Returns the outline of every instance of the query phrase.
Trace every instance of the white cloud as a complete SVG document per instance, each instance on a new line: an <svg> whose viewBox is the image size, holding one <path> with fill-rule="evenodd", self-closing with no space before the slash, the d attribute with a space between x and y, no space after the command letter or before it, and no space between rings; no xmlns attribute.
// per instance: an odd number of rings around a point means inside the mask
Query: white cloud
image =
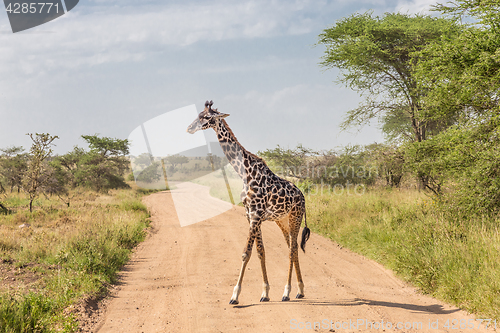
<svg viewBox="0 0 500 333"><path fill-rule="evenodd" d="M146 0L137 1L127 0L89 0L81 3L68 14L54 21L23 33L0 33L0 89L0 112L4 120L0 129L0 147L17 143L15 137L23 139L27 131L46 131L68 137L97 132L109 136L116 136L143 121L144 115L193 103L201 96L211 96L230 113L256 114L250 118L231 116L230 123L241 121L241 131L257 149L271 147L277 143L294 145L293 139L312 147L327 148L336 145L336 132L343 113L357 104L354 93L329 86L316 65L319 60L318 52L304 51L304 40L285 36L316 33L342 16L346 16L362 6L378 6L384 0L361 0L354 2L343 0L253 0L240 2L225 0L215 2L174 0L166 2ZM0 31L8 31L7 16L0 16ZM192 56L193 52L203 51L206 45L209 57ZM77 143L67 138L65 150ZM241 48L231 54L232 47Z"/></svg>
<svg viewBox="0 0 500 333"><path fill-rule="evenodd" d="M117 7L114 2L99 2L100 6L85 8L80 12L76 9L59 19L24 33L0 35L0 72L4 73L13 69L29 76L46 71L64 68L68 69L97 65L110 62L141 61L145 59L148 53L170 46L181 47L202 41L209 42L231 39L257 38L293 34L302 34L310 32L318 23L304 15L302 11L320 11L322 7L316 8L314 1L300 1L288 2L284 0L276 1L255 0L242 2L226 1L217 3L156 5ZM31 33L35 31L46 31L48 28L56 33Z"/></svg>
<svg viewBox="0 0 500 333"><path fill-rule="evenodd" d="M74 10L54 21L23 33L13 34L0 34L0 74L7 80L57 73L63 71L83 69L108 63L120 63L144 61L152 54L170 48L180 48L201 42L207 43L228 40L240 40L302 34L317 32L333 22L337 13L351 5L355 8L362 6L381 6L385 0L358 0L354 2L343 0L265 0L233 1L225 0L214 2L203 1L195 2L177 2L143 1L139 7L136 1L122 0L89 0L89 3L80 3ZM433 0L399 0L397 7L402 10L417 11ZM0 22L2 29L8 30L6 22ZM54 33L41 33L50 30Z"/></svg>
<svg viewBox="0 0 500 333"><path fill-rule="evenodd" d="M400 12L407 13L405 12L412 13L423 13L427 14L430 12L431 6L436 4L436 0L399 0L396 6L395 10Z"/></svg>

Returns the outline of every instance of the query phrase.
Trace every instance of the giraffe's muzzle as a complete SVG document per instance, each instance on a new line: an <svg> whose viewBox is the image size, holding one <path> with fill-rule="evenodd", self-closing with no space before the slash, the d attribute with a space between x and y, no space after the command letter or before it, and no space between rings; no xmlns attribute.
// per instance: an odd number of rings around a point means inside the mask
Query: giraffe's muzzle
<svg viewBox="0 0 500 333"><path fill-rule="evenodd" d="M199 119L197 119L194 121L188 126L187 131L188 133L193 134L199 130L201 129L201 121L200 123Z"/></svg>

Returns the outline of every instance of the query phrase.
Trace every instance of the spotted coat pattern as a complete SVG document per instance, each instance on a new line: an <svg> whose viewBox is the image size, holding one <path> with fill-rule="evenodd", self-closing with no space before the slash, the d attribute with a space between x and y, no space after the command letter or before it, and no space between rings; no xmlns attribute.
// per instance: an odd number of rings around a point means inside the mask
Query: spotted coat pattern
<svg viewBox="0 0 500 333"><path fill-rule="evenodd" d="M291 289L291 279L294 266L298 283L298 291L297 298L304 297L304 286L299 265L297 239L303 216L305 217L305 200L301 191L291 182L281 178L272 172L262 159L246 150L238 141L224 119L229 115L221 113L216 109L212 109L213 101L207 102L204 109L188 128L188 133L194 133L199 130L213 128L217 134L218 140L225 155L236 172L243 179L243 189L241 195L241 200L244 205L250 229L248 238L242 257L242 265L238 281L234 289L230 304L237 304L245 269L251 255L254 242L260 260L263 278L263 289L261 301L269 301L269 286L266 269L264 244L262 240L261 225L263 221L274 221L280 228L290 249L289 260L289 273L282 300L288 302ZM302 235L301 247L304 251L305 243L309 237L310 232L305 221L305 225Z"/></svg>

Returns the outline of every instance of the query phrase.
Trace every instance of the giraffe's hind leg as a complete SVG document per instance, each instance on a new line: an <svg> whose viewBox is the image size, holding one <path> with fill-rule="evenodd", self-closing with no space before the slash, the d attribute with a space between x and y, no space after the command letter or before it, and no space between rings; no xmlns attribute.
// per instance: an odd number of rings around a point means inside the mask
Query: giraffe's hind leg
<svg viewBox="0 0 500 333"><path fill-rule="evenodd" d="M281 230L285 238L288 247L291 252L291 244L290 240L292 239L290 232L289 220L289 216L286 216L286 217L279 221L275 221ZM293 262L290 258L289 276L288 277L287 285L285 286L285 290L282 299L282 301L287 301L290 299L289 296L291 289L291 276L293 268Z"/></svg>
<svg viewBox="0 0 500 333"><path fill-rule="evenodd" d="M297 280L298 292L295 298L302 298L305 296L304 291L304 284L302 278L299 262L298 249L298 244L297 239L300 229L300 227L305 210L305 206L299 206L301 207L298 211L293 220L293 224L290 224L290 229L294 230L293 235L292 235L295 245L293 253L293 257Z"/></svg>
<svg viewBox="0 0 500 333"><path fill-rule="evenodd" d="M276 222L276 223L279 227L281 230L283 234L288 247L289 249L290 247L290 240L289 221L288 217L287 215L284 219L277 221Z"/></svg>
<svg viewBox="0 0 500 333"><path fill-rule="evenodd" d="M302 278L299 262L298 255L298 246L296 238L295 239L295 248L294 265L296 273L297 279L298 292L297 293L296 298L302 298L305 296L304 291L304 284Z"/></svg>
<svg viewBox="0 0 500 333"><path fill-rule="evenodd" d="M299 233L302 217L302 213L292 210L289 217L290 235L289 270L287 284L285 287L284 293L281 301L286 301L290 300L291 285L292 273L294 265L297 278L298 294L297 292L296 298L304 298L304 284L302 278L298 257L298 245L297 238Z"/></svg>
<svg viewBox="0 0 500 333"><path fill-rule="evenodd" d="M291 284L293 268L295 265L296 276L297 274L299 293L297 294L297 298L301 298L304 296L303 291L303 283L298 261L298 252L297 233L290 233L290 241L289 264L288 277L286 286L283 294L282 301L290 301Z"/></svg>

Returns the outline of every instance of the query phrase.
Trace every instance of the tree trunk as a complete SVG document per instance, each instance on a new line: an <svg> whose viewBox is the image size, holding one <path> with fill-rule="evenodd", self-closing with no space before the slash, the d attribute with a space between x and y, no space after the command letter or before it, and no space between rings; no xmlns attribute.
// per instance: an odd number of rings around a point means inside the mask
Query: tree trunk
<svg viewBox="0 0 500 333"><path fill-rule="evenodd" d="M416 106L414 106L412 110L411 117L412 126L415 134L415 141L420 142L424 141L426 138L426 133L425 124L424 124L415 118L415 112ZM417 184L418 190L423 190L427 188L428 188L428 176L423 174L418 174L417 177Z"/></svg>
<svg viewBox="0 0 500 333"><path fill-rule="evenodd" d="M428 176L421 174L417 175L418 190L420 191L425 190L428 186Z"/></svg>

